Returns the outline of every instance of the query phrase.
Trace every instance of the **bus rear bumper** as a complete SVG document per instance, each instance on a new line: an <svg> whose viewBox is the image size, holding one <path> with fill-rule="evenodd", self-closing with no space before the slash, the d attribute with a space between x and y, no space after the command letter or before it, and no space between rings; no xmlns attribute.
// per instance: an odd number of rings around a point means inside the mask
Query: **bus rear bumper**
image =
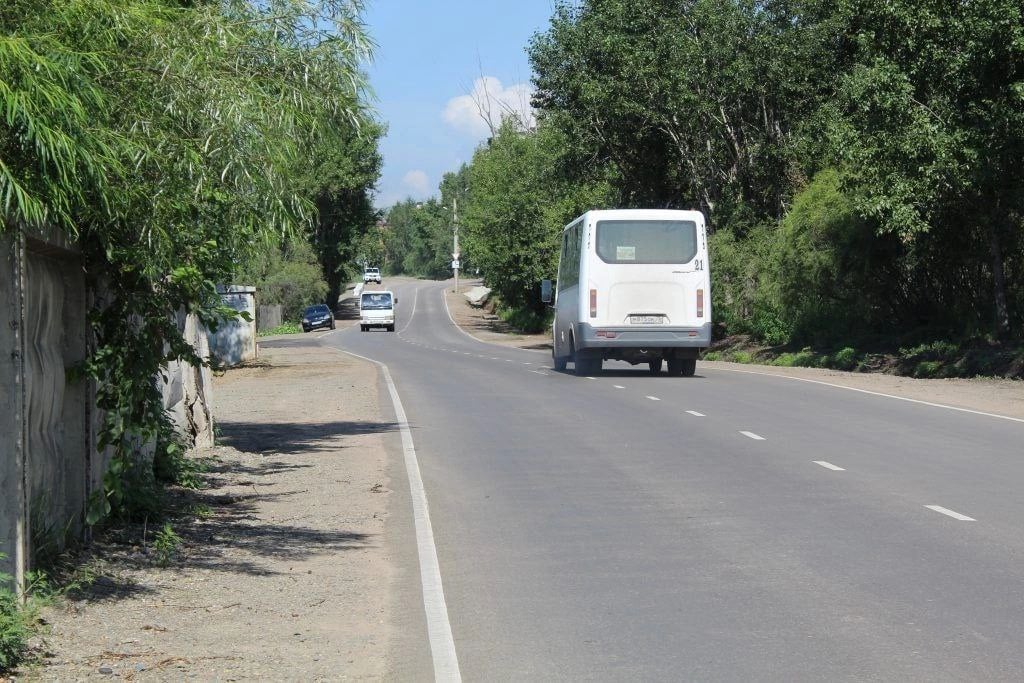
<svg viewBox="0 0 1024 683"><path fill-rule="evenodd" d="M596 328L587 323L578 323L575 337L577 349L660 349L671 348L704 349L711 345L711 322L695 327L649 327L625 326Z"/></svg>

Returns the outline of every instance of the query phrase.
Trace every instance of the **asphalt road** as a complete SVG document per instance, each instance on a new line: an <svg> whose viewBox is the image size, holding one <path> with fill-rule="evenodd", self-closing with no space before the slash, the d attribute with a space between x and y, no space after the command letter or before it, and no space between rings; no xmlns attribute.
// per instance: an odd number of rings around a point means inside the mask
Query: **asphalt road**
<svg viewBox="0 0 1024 683"><path fill-rule="evenodd" d="M550 355L480 343L455 328L446 311L440 282L399 284L398 333L337 331L321 341L387 363L407 412L429 502L454 641L464 680L1024 680L1024 424L772 377L698 368L696 378L649 376L645 367L611 362L593 380L551 370Z"/></svg>

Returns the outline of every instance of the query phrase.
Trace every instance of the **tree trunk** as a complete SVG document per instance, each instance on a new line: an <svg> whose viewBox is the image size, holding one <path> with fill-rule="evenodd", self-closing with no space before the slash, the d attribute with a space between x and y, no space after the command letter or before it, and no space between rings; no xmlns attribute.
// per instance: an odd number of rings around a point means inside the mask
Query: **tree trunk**
<svg viewBox="0 0 1024 683"><path fill-rule="evenodd" d="M996 316L995 324L997 336L1001 339L1007 338L1010 331L1010 322L1007 298L1004 265L1001 246L997 227L993 224L989 228L989 242L994 291L995 312Z"/></svg>

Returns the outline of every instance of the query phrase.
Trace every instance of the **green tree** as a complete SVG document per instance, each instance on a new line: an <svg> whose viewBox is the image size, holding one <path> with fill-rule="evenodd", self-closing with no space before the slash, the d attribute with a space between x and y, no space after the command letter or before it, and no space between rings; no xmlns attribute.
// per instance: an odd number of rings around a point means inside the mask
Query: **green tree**
<svg viewBox="0 0 1024 683"><path fill-rule="evenodd" d="M313 248L306 236L299 234L287 238L279 245L274 243L263 253L249 260L245 268L239 272L239 282L256 286L259 292L259 304L281 304L284 321L299 322L305 307L313 304L327 302L329 287L323 276L321 265Z"/></svg>
<svg viewBox="0 0 1024 683"><path fill-rule="evenodd" d="M859 210L879 222L880 231L895 234L910 247L914 274L928 284L937 284L936 294L950 300L956 319L978 319L1005 337L1021 313L1010 310L1013 297L1021 301L1020 281L1024 198L1024 179L1018 171L1024 152L1024 20L1020 2L1001 0L972 2L849 0L847 7L849 43L855 47L856 66L842 78L841 97L832 109L831 137L836 156L850 170L849 186L855 193ZM958 288L957 292L943 292L943 282Z"/></svg>
<svg viewBox="0 0 1024 683"><path fill-rule="evenodd" d="M4 230L53 225L77 239L84 252L87 272L102 296L92 316L96 348L83 370L97 381L97 405L105 412L99 445L116 453L105 478L106 497L98 500L90 520L125 502L137 444L170 438L170 428L152 378L170 358L199 362L167 314L185 308L213 326L225 312L213 290L216 282L226 281L255 248L310 224L316 207L291 179L310 164L306 154L343 120L354 126L363 118L363 76L359 66L369 47L355 0L271 0L256 4L241 0L187 4L149 0L96 0L69 3L56 0L9 0L0 7L0 213Z"/></svg>
<svg viewBox="0 0 1024 683"><path fill-rule="evenodd" d="M611 164L620 206L702 208L716 225L751 225L781 216L804 167L794 154L801 124L833 90L835 67L844 54L836 50L832 17L812 1L688 0L682 3L659 0L590 0L559 6L547 31L534 37L529 50L537 88L535 103L565 132L578 157L590 165Z"/></svg>
<svg viewBox="0 0 1024 683"><path fill-rule="evenodd" d="M464 211L460 202L461 233L464 237L464 252L483 272L486 283L495 290L504 305L512 310L533 314L537 325L545 312L539 296L539 281L556 276L561 230L569 220L588 209L605 206L611 193L606 183L577 184L560 176L565 139L561 131L542 124L534 131L523 131L515 121L506 119L488 145L478 148L466 175L468 186Z"/></svg>
<svg viewBox="0 0 1024 683"><path fill-rule="evenodd" d="M304 176L305 191L317 207L312 239L328 286L327 301L332 307L336 304L344 284L359 274L356 259L368 240L374 238L378 215L372 205L370 194L379 177L382 162L377 146L384 129L374 121L363 121L356 127L340 112L311 155L312 162Z"/></svg>
<svg viewBox="0 0 1024 683"><path fill-rule="evenodd" d="M444 278L450 276L451 229L452 211L433 198L423 203L409 199L392 206L387 215L387 232L383 242L389 246L392 272L431 278Z"/></svg>

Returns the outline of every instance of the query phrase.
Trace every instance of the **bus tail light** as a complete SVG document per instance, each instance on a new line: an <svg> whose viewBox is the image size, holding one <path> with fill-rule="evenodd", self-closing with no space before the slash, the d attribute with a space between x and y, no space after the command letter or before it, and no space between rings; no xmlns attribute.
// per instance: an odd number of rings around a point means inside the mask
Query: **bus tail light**
<svg viewBox="0 0 1024 683"><path fill-rule="evenodd" d="M593 288L590 291L590 318L596 318L597 314L597 290Z"/></svg>
<svg viewBox="0 0 1024 683"><path fill-rule="evenodd" d="M704 289L698 289L696 293L696 316L700 318L704 317Z"/></svg>

